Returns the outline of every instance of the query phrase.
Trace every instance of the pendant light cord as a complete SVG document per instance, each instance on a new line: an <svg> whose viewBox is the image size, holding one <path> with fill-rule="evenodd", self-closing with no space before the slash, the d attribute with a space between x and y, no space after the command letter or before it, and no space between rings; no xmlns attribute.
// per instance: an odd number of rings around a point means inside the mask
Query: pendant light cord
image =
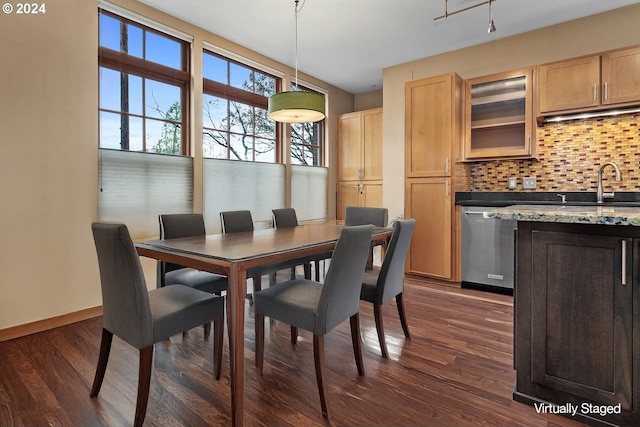
<svg viewBox="0 0 640 427"><path fill-rule="evenodd" d="M295 89L298 90L298 15L299 11L298 6L299 0L295 0Z"/></svg>

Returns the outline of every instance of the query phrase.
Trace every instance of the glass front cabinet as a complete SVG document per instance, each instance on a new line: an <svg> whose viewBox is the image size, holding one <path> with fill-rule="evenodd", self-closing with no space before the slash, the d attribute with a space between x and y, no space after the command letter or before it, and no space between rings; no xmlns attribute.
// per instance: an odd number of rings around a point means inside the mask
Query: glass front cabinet
<svg viewBox="0 0 640 427"><path fill-rule="evenodd" d="M469 161L501 159L506 158L531 158L536 156L535 126L532 88L534 68L529 68L470 79L465 82L465 121L464 160Z"/></svg>

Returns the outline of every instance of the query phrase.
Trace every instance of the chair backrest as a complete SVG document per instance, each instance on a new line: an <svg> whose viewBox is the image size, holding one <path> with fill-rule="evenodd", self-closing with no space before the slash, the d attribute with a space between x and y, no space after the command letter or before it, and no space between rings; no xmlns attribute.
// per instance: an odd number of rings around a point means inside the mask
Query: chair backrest
<svg viewBox="0 0 640 427"><path fill-rule="evenodd" d="M199 213L194 213L190 214L163 214L159 215L160 235L160 239L166 239L206 235L206 232L203 215Z"/></svg>
<svg viewBox="0 0 640 427"><path fill-rule="evenodd" d="M254 231L254 226L250 210L238 210L236 211L230 211L220 212L221 227L223 233L231 233L249 231Z"/></svg>
<svg viewBox="0 0 640 427"><path fill-rule="evenodd" d="M373 229L373 225L364 225L343 228L332 256L329 268L324 281L317 311L316 325L314 333L322 335L330 331L336 326L359 311L359 300L366 263L370 246Z"/></svg>
<svg viewBox="0 0 640 427"><path fill-rule="evenodd" d="M299 225L298 222L296 212L294 208L283 208L279 209L272 209L273 225L274 228L280 228L295 227Z"/></svg>
<svg viewBox="0 0 640 427"><path fill-rule="evenodd" d="M388 209L386 208L365 207L351 206L347 206L345 213L345 225L349 226L371 224L378 227L386 227L388 222Z"/></svg>
<svg viewBox="0 0 640 427"><path fill-rule="evenodd" d="M403 291L405 268L405 261L411 239L415 226L415 219L407 219L394 221L394 230L388 245L386 249L384 259L378 276L377 287L378 296L377 294L378 303L382 304L386 302Z"/></svg>
<svg viewBox="0 0 640 427"><path fill-rule="evenodd" d="M92 229L99 265L103 306L103 327L133 346L137 348L143 348L153 343L152 319L147 288L141 264L126 225L109 223L93 222Z"/></svg>
<svg viewBox="0 0 640 427"><path fill-rule="evenodd" d="M190 214L163 214L159 215L159 219L160 239L168 239L185 237L202 236L206 235L206 230L203 215L199 213L194 213ZM183 268L185 267L177 264L158 261L157 276L158 287L164 286L164 274L171 271Z"/></svg>

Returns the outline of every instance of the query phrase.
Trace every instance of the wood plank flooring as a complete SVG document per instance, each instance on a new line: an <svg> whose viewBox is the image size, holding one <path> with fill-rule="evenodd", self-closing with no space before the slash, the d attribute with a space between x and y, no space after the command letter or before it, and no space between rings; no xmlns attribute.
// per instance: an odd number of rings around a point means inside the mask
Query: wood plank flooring
<svg viewBox="0 0 640 427"><path fill-rule="evenodd" d="M349 322L345 322L325 337L330 420L323 419L315 379L311 334L303 330L296 347L290 345L289 327L278 322L265 326L265 363L263 376L258 379L254 365L253 312L247 302L245 353L245 425L255 426L582 426L574 420L549 414L537 414L534 408L511 400L516 373L512 367L512 297L407 279L405 301L412 341L405 341L394 302L383 309L390 360L381 358L370 304L361 303L361 321L365 377L358 377L351 345ZM137 383L138 351L116 338L100 395L95 399L89 398L100 343L101 317L48 331L0 343L0 426L124 426L133 423ZM229 360L227 334L221 381L213 380L211 340L205 341L200 327L156 345L146 426L230 426Z"/></svg>

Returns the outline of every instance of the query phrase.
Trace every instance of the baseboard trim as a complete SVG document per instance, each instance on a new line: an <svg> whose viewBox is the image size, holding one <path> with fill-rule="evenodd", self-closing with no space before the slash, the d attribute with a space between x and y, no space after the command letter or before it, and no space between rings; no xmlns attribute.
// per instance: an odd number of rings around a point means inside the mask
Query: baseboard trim
<svg viewBox="0 0 640 427"><path fill-rule="evenodd" d="M6 341L17 338L67 325L92 318L97 317L102 315L102 306L97 306L62 315L12 327L0 329L0 342Z"/></svg>

